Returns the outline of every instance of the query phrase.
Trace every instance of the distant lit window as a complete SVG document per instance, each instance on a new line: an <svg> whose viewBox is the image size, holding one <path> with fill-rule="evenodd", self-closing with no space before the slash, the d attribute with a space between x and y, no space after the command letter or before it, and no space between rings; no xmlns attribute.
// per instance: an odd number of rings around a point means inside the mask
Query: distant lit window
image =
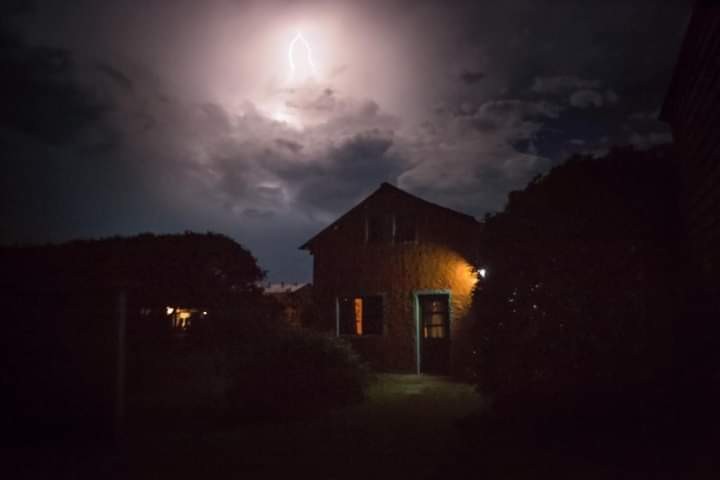
<svg viewBox="0 0 720 480"><path fill-rule="evenodd" d="M177 332L184 332L190 329L194 318L199 314L198 309L191 309L176 307L168 307L166 309L166 314L170 320L170 325L173 330ZM207 314L203 311L203 315Z"/></svg>
<svg viewBox="0 0 720 480"><path fill-rule="evenodd" d="M393 228L392 221L392 217L388 215L375 215L367 217L366 239L367 243L388 243L392 241Z"/></svg>
<svg viewBox="0 0 720 480"><path fill-rule="evenodd" d="M397 243L410 242L414 242L416 239L416 222L415 217L408 215L399 215L395 217L395 240Z"/></svg>
<svg viewBox="0 0 720 480"><path fill-rule="evenodd" d="M383 304L381 296L360 296L356 297L343 297L339 298L339 335L354 335L358 336L367 335L378 335L382 334L383 319Z"/></svg>

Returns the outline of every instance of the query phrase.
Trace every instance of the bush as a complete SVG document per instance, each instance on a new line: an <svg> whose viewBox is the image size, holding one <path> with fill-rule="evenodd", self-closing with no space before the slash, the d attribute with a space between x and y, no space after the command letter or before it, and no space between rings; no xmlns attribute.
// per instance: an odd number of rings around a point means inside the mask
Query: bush
<svg viewBox="0 0 720 480"><path fill-rule="evenodd" d="M302 330L284 330L273 335L236 345L229 351L225 371L228 382L227 396L229 407L234 415L245 419L294 416L303 413L318 411L363 400L369 377L369 370L345 342L334 337Z"/></svg>
<svg viewBox="0 0 720 480"><path fill-rule="evenodd" d="M130 406L132 413L139 414L143 422L163 423L180 421L187 422L189 418L206 419L208 415L214 415L226 409L225 392L228 381L220 368L222 358L219 352L203 349L190 350L186 348L161 348L151 352L143 352L141 356L134 356L128 381Z"/></svg>
<svg viewBox="0 0 720 480"><path fill-rule="evenodd" d="M141 353L134 357L132 366L131 407L140 423L169 427L177 424L182 428L197 426L204 428L213 423L223 424L263 420L284 419L325 410L363 400L370 372L345 342L333 337L301 330L282 329L273 327L263 328L255 324L252 335L231 336L222 341L196 343L183 346L171 346Z"/></svg>
<svg viewBox="0 0 720 480"><path fill-rule="evenodd" d="M490 269L488 281L476 290L473 301L478 320L474 335L477 381L481 390L513 409L561 405L567 410L606 395L627 396L632 390L640 395L668 381L671 376L674 320L678 309L677 254L679 233L677 222L667 221L677 213L676 180L672 159L663 146L645 153L629 149L614 149L606 158L576 157L530 183L524 191L512 193L505 211L487 219L482 240L485 259L478 265Z"/></svg>

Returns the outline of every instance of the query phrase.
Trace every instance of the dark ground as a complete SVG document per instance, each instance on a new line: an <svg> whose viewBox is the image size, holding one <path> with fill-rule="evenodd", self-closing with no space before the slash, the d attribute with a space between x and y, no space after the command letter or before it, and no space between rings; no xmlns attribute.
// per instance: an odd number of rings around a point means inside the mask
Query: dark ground
<svg viewBox="0 0 720 480"><path fill-rule="evenodd" d="M588 445L569 439L551 442L549 438L520 435L512 430L495 429L487 434L477 425L462 419L487 407L470 385L454 383L440 377L405 375L379 375L378 380L371 388L367 402L309 418L279 423L190 431L180 428L171 433L144 429L128 432L124 447L112 453L99 445L6 449L3 453L3 478L69 478L195 479L236 478L268 479L279 478L347 479L410 479L473 478L506 479L571 478L576 479L717 478L718 459L710 445L696 452L685 451L680 459L666 441L606 437L594 445L591 436L576 436Z"/></svg>
<svg viewBox="0 0 720 480"><path fill-rule="evenodd" d="M130 478L134 479L285 478L349 479L396 478L426 478L447 468L458 440L456 421L479 408L483 402L470 385L453 383L440 377L406 375L379 375L378 380L371 388L367 402L310 418L274 424L261 424L208 432L129 432L125 448L119 453L110 454L94 444L78 447L5 450L4 465L13 473L8 478Z"/></svg>

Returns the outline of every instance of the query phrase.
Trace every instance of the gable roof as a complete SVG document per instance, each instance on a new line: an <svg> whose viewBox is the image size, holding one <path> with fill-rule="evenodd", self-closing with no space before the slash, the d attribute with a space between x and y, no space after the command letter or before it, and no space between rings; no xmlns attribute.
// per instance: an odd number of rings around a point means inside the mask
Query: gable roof
<svg viewBox="0 0 720 480"><path fill-rule="evenodd" d="M359 209L372 198L380 193L389 192L398 193L413 201L421 204L426 207L439 210L446 214L448 214L467 222L471 223L477 226L481 224L474 217L428 201L407 192L387 182L383 182L378 189L373 192L360 202L318 233L301 245L298 249L310 249L311 244L317 239L329 231L336 225L353 212Z"/></svg>

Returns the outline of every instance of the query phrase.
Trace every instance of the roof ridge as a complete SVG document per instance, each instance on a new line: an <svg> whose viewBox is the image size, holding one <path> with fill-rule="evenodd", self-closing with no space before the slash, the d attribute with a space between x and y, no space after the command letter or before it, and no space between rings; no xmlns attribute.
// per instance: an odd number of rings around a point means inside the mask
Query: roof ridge
<svg viewBox="0 0 720 480"><path fill-rule="evenodd" d="M307 249L312 242L318 237L327 231L335 225L342 219L359 207L379 192L385 189L398 192L415 200L431 207L440 209L444 211L460 217L468 221L479 223L475 217L429 201L408 192L386 181L382 181L380 186L369 194L363 199L332 222L300 246L299 249Z"/></svg>
<svg viewBox="0 0 720 480"><path fill-rule="evenodd" d="M380 187L387 186L416 200L420 201L424 203L450 212L454 214L460 215L467 218L472 220L477 221L474 216L470 215L448 207L435 203L413 194L394 185L388 182L383 182Z"/></svg>

